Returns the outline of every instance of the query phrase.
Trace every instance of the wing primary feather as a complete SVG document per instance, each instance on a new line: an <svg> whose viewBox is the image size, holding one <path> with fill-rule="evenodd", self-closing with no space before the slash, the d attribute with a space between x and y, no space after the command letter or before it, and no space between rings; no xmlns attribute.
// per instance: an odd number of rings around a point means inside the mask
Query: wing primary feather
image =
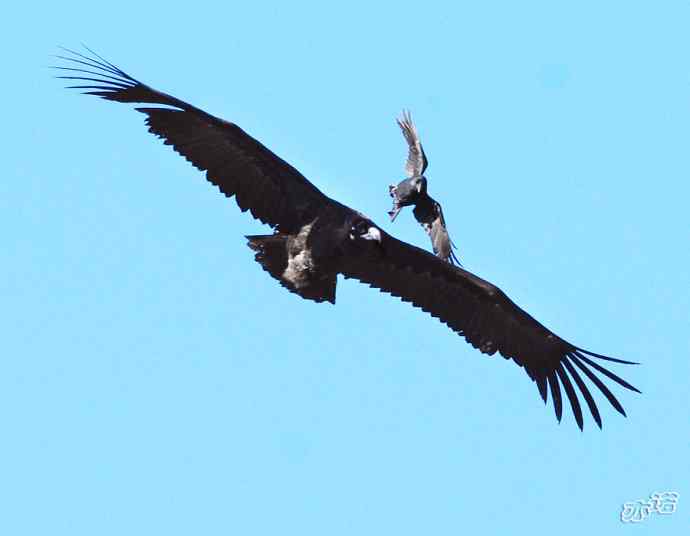
<svg viewBox="0 0 690 536"><path fill-rule="evenodd" d="M568 377L561 362L556 369L556 373L557 373L565 390L567 396L570 402L572 411L578 426L582 432L583 428L583 417L580 404L576 393L569 378Z"/></svg>
<svg viewBox="0 0 690 536"><path fill-rule="evenodd" d="M96 91L92 91L82 92L82 94L87 95L92 95L97 96L103 98L109 98L110 95L112 95L114 90L108 89L109 90ZM66 89L99 89L98 86L67 86Z"/></svg>
<svg viewBox="0 0 690 536"><path fill-rule="evenodd" d="M105 74L102 72L95 71L91 71L86 69L83 69L68 67L53 66L49 68L67 71L76 72L86 73L98 76L116 81L122 84L131 84L131 82L122 80L122 77L118 77ZM69 78L67 77L61 77L59 76L55 78ZM78 79L83 77L74 76L76 77L73 77Z"/></svg>
<svg viewBox="0 0 690 536"><path fill-rule="evenodd" d="M132 86L125 82L119 81L113 81L101 79L84 77L80 76L56 76L55 78L59 79L74 80L81 80L88 81L97 82L101 84L107 84L112 86L116 86L125 89ZM69 88L81 87L83 86L69 86ZM97 86L105 88L107 86Z"/></svg>
<svg viewBox="0 0 690 536"><path fill-rule="evenodd" d="M560 387L558 381L555 371L552 370L549 374L548 378L550 386L551 393L554 405L554 409L556 417L559 423L561 422L562 414L562 400L560 391Z"/></svg>
<svg viewBox="0 0 690 536"><path fill-rule="evenodd" d="M620 403L613 394L603 382L579 360L578 357L573 354L568 354L573 363L579 367L585 374L599 389L609 401L611 404L618 412L627 417L627 414Z"/></svg>
<svg viewBox="0 0 690 536"><path fill-rule="evenodd" d="M535 379L541 397L545 404L547 403L548 397L547 384L547 380L545 376L539 375Z"/></svg>
<svg viewBox="0 0 690 536"><path fill-rule="evenodd" d="M106 86L96 85L76 85L72 86L65 86L65 89L98 89L105 90L110 89ZM97 93L83 93L86 94L99 94ZM116 89L113 89L109 91L116 91Z"/></svg>
<svg viewBox="0 0 690 536"><path fill-rule="evenodd" d="M574 352L574 354L582 360L606 376L620 384L628 389L636 392L641 393L639 390L621 378L598 364L577 351Z"/></svg>
<svg viewBox="0 0 690 536"><path fill-rule="evenodd" d="M605 360L618 363L625 364L638 365L641 363L636 362L628 361L610 357L599 354L577 347L576 348L577 351L588 355L594 357Z"/></svg>
<svg viewBox="0 0 690 536"><path fill-rule="evenodd" d="M115 89L105 88L102 86L88 86L66 86L66 89L97 89L101 91L94 91L82 92L82 94L91 95L102 97L110 95Z"/></svg>
<svg viewBox="0 0 690 536"><path fill-rule="evenodd" d="M601 430L602 427L602 423L600 414L591 393L573 365L569 361L568 357L564 357L563 363L572 377L575 381L583 395L587 403L593 418Z"/></svg>

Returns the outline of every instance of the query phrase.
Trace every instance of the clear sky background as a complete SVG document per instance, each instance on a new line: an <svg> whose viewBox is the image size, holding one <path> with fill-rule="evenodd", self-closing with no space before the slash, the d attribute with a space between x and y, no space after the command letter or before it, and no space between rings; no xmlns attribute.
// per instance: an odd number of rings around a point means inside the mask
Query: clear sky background
<svg viewBox="0 0 690 536"><path fill-rule="evenodd" d="M8 535L347 534L687 534L690 523L690 422L688 418L690 274L690 6L689 2L352 2L336 5L302 2L18 3L4 10L3 178L0 182L0 279L2 343L0 366L0 533ZM403 107L411 108L429 157L430 192L442 202L464 266L503 288L516 302L560 335L584 348L644 363L638 367L615 365L611 368L643 391L642 396L614 387L629 416L618 415L600 395L603 432L588 418L581 433L567 408L560 426L522 369L501 358L484 356L425 313L355 282L339 281L336 306L310 303L284 291L256 265L242 235L267 232L146 130L142 116L125 106L71 93L48 70L59 45L77 48L82 41L135 76L243 127L303 172L324 192L367 214L393 235L426 248L428 241L408 211L390 225L387 185L402 179L406 147L394 119ZM620 523L621 505L658 491L681 493L677 514L651 517L637 527Z"/></svg>

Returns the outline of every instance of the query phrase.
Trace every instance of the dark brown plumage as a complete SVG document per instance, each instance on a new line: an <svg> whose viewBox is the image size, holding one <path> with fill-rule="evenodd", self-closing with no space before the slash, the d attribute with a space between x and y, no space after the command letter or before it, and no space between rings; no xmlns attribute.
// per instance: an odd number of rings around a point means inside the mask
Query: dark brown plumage
<svg viewBox="0 0 690 536"><path fill-rule="evenodd" d="M256 259L267 272L289 290L308 300L335 302L337 275L354 278L421 308L447 325L481 352L491 355L497 352L521 366L535 383L545 403L550 391L557 418L562 419L562 386L579 427L583 426L582 410L573 381L596 422L601 428L601 416L582 374L625 416L622 406L595 372L628 389L638 391L633 386L596 363L592 358L627 364L631 363L586 351L561 339L517 306L496 286L415 246L399 241L378 228L370 219L326 196L296 170L234 124L215 117L195 107L143 84L97 55L92 57L68 51L69 56L61 56L70 66L57 67L68 72L63 78L85 81L84 85L72 86L109 100L128 103L139 102L157 106L136 108L145 115L149 130L202 171L228 197L234 196L239 207L273 228L273 234L247 237Z"/></svg>

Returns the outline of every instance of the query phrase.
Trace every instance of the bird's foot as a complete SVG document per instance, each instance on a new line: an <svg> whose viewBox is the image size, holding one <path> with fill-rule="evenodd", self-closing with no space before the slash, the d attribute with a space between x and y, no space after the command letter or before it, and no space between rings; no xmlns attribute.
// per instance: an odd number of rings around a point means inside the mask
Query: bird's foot
<svg viewBox="0 0 690 536"><path fill-rule="evenodd" d="M389 195L394 198L396 197L397 186L393 185L389 185Z"/></svg>
<svg viewBox="0 0 690 536"><path fill-rule="evenodd" d="M390 216L390 221L393 222L396 218L402 207L398 206L396 202L392 210L388 211L388 215Z"/></svg>

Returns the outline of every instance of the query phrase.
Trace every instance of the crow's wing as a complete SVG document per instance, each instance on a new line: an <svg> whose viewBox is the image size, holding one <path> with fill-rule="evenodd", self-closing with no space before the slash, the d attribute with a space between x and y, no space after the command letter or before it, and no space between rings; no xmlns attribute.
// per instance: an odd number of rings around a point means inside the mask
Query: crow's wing
<svg viewBox="0 0 690 536"><path fill-rule="evenodd" d="M415 126L413 122L409 111L404 110L401 118L396 120L401 130L408 145L408 156L405 168L407 176L410 177L421 176L429 165Z"/></svg>
<svg viewBox="0 0 690 536"><path fill-rule="evenodd" d="M424 225L424 226L430 237L432 244L433 252L439 257L449 262L454 265L462 266L459 260L453 251L456 247L449 235L443 213L442 209L439 203L434 201L434 212L436 216L430 225Z"/></svg>

